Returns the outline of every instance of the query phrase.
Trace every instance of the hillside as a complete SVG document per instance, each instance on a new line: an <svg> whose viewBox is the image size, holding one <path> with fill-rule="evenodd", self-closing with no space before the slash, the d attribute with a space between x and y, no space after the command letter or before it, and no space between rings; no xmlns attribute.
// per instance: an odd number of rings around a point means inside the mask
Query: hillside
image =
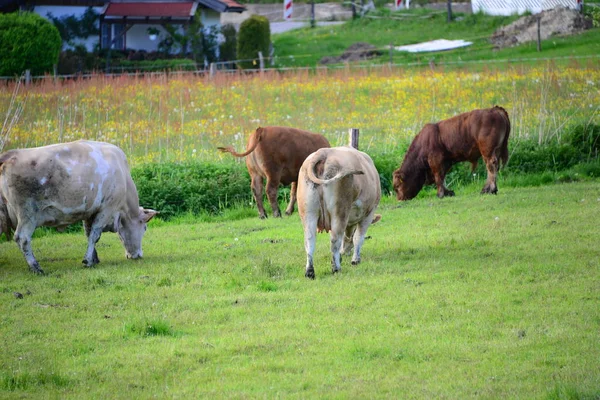
<svg viewBox="0 0 600 400"><path fill-rule="evenodd" d="M577 57L583 64L591 60L597 62L597 56L600 52L600 29L595 28L578 35L562 37L553 37L542 41L542 51L538 53L535 41L526 44L495 51L489 39L496 30L515 21L518 16L502 17L487 16L480 14L455 14L455 20L451 23L446 23L446 13L421 8L394 13L387 9L379 9L360 19L349 21L340 25L301 29L273 35L277 67L314 67L319 65L319 60L326 56L339 56L351 45L358 42L364 42L374 45L382 55L362 63L373 64L385 64L391 62L395 64L411 64L429 65L430 60L438 64L504 64L506 60L513 60L570 58ZM411 53L395 51L390 56L389 45L397 46L418 43L437 39L460 39L473 42L471 46L450 51L430 53Z"/></svg>

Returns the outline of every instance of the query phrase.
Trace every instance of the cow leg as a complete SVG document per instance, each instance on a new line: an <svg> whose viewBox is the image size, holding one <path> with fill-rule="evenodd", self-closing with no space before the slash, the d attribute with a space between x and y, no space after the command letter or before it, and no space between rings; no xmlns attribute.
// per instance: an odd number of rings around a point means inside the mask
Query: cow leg
<svg viewBox="0 0 600 400"><path fill-rule="evenodd" d="M487 180L481 192L482 194L489 193L493 194L497 194L497 188L496 181L497 175L499 168L499 162L498 158L495 154L490 157L484 159L486 164L487 172Z"/></svg>
<svg viewBox="0 0 600 400"><path fill-rule="evenodd" d="M438 198L443 198L445 195L450 197L455 195L454 191L448 189L445 185L445 177L446 173L450 166L445 165L442 160L434 159L429 161L430 167L434 177L435 183L437 187L437 194Z"/></svg>
<svg viewBox="0 0 600 400"><path fill-rule="evenodd" d="M374 212L359 223L353 236L354 246L354 253L351 262L352 265L357 265L361 262L360 252L366 236L367 229L371 224L374 217Z"/></svg>
<svg viewBox="0 0 600 400"><path fill-rule="evenodd" d="M88 238L88 245L86 253L82 262L87 268L92 267L99 261L97 255L95 247L101 236L104 227L108 225L111 222L112 216L102 214L98 214L94 219L87 222L86 234Z"/></svg>
<svg viewBox="0 0 600 400"><path fill-rule="evenodd" d="M277 195L279 183L279 177L268 177L267 180L266 190L268 198L272 208L274 217L276 218L280 218L281 214L277 199Z"/></svg>
<svg viewBox="0 0 600 400"><path fill-rule="evenodd" d="M307 258L305 272L305 277L312 279L315 279L315 275L313 261L313 257L315 249L316 244L317 216L308 215L303 219L304 233L304 242Z"/></svg>
<svg viewBox="0 0 600 400"><path fill-rule="evenodd" d="M294 206L296 202L297 196L296 198L297 186L297 182L292 182L291 186L290 195L290 201L286 209L285 214L289 216L289 215L293 214L294 208Z"/></svg>
<svg viewBox="0 0 600 400"><path fill-rule="evenodd" d="M87 221L83 221L83 224L86 236L89 240L91 229L91 222ZM100 263L95 246L94 246L92 258L93 264L97 264Z"/></svg>
<svg viewBox="0 0 600 400"><path fill-rule="evenodd" d="M342 250L341 251L343 255L350 255L353 249L354 244L353 241L353 236L356 229L356 226L348 226L345 231Z"/></svg>
<svg viewBox="0 0 600 400"><path fill-rule="evenodd" d="M259 214L259 218L266 219L267 215L264 209L263 204L263 178L257 175L253 175L251 183L251 188L258 210Z"/></svg>
<svg viewBox="0 0 600 400"><path fill-rule="evenodd" d="M331 230L330 235L331 247L332 259L331 261L332 273L335 273L341 271L341 252L342 244L344 239L345 227L348 217L344 218L334 218L332 222Z"/></svg>
<svg viewBox="0 0 600 400"><path fill-rule="evenodd" d="M23 223L21 218L19 221L15 233L14 237L15 241L22 252L28 264L30 269L33 273L40 274L44 274L44 271L40 267L33 253L31 245L32 236L35 229L37 226L29 221Z"/></svg>

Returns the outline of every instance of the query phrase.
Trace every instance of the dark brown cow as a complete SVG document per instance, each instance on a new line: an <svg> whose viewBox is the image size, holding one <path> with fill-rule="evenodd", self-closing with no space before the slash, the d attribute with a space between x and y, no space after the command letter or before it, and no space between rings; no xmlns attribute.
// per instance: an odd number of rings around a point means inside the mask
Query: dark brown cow
<svg viewBox="0 0 600 400"><path fill-rule="evenodd" d="M505 165L508 160L508 150L507 146L510 132L510 122L508 114L504 108L496 106L489 109L478 109L432 124L427 124L414 139L407 152L401 167L393 173L393 186L399 200L409 200L415 197L425 184L436 184L438 197L453 196L454 192L445 187L444 181L447 173L453 165L459 162L468 161L472 163L474 169L477 165L479 158L483 157L488 173L486 184L480 193L497 193L496 177L500 166L500 161Z"/></svg>
<svg viewBox="0 0 600 400"><path fill-rule="evenodd" d="M287 127L270 126L270 127L258 127L248 140L247 150L243 153L238 153L231 147L218 147L223 152L228 152L237 157L246 157L246 163L251 179L251 189L259 211L259 216L262 220L267 217L263 205L263 180L266 179L266 192L275 217L282 217L277 200L277 191L280 184L286 185L291 184L290 202L286 210L286 216L293 213L296 196L298 173L306 157L320 148L330 147L328 140L322 135Z"/></svg>

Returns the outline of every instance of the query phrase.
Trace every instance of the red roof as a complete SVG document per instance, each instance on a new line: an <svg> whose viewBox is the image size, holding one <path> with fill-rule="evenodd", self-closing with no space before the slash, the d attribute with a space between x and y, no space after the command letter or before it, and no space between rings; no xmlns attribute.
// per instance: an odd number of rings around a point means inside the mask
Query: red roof
<svg viewBox="0 0 600 400"><path fill-rule="evenodd" d="M232 0L221 0L221 2L225 4L230 8L245 8L244 6L236 1Z"/></svg>
<svg viewBox="0 0 600 400"><path fill-rule="evenodd" d="M120 3L109 3L104 15L111 17L161 17L184 18L188 18L192 16L192 10L195 2L142 2Z"/></svg>

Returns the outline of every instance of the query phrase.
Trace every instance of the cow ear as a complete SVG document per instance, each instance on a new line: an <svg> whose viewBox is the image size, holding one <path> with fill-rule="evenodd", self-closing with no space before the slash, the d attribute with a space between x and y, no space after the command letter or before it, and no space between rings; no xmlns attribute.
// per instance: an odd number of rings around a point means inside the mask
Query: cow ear
<svg viewBox="0 0 600 400"><path fill-rule="evenodd" d="M256 132L257 134L262 133L263 129L263 128L259 126L256 130Z"/></svg>
<svg viewBox="0 0 600 400"><path fill-rule="evenodd" d="M151 209L145 209L141 208L141 215L142 221L146 223L150 221L155 215L159 214L159 212Z"/></svg>

